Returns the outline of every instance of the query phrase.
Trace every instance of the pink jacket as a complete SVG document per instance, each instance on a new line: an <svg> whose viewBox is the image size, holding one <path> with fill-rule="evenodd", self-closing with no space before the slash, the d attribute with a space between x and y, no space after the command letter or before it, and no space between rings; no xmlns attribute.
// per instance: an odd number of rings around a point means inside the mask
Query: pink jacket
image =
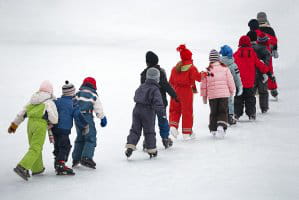
<svg viewBox="0 0 299 200"><path fill-rule="evenodd" d="M208 76L202 80L201 87L201 96L206 96L209 98L207 99L224 98L229 97L234 95L235 91L235 84L231 73L228 67L222 66L219 61L212 64L211 65L209 73L214 75Z"/></svg>

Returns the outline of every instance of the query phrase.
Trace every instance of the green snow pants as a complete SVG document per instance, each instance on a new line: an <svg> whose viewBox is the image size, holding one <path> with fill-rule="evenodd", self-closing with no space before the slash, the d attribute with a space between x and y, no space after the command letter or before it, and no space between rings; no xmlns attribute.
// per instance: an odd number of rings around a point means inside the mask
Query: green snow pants
<svg viewBox="0 0 299 200"><path fill-rule="evenodd" d="M31 170L33 173L42 171L44 167L42 157L42 151L45 140L47 128L47 124L46 120L37 118L29 118L28 123L27 129L29 145L29 149L19 164L20 165L26 169Z"/></svg>

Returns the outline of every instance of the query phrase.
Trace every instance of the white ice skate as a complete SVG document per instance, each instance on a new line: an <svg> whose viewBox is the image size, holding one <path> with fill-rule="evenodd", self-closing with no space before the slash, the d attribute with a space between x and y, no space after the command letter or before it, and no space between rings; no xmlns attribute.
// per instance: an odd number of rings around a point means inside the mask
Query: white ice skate
<svg viewBox="0 0 299 200"><path fill-rule="evenodd" d="M211 132L212 136L216 136L217 131L211 131L210 134Z"/></svg>
<svg viewBox="0 0 299 200"><path fill-rule="evenodd" d="M224 137L226 133L223 127L224 126L218 126L217 129L217 136L221 137L219 138L224 138Z"/></svg>
<svg viewBox="0 0 299 200"><path fill-rule="evenodd" d="M183 140L191 140L196 138L196 134L193 132L190 134L183 134Z"/></svg>
<svg viewBox="0 0 299 200"><path fill-rule="evenodd" d="M179 134L178 130L174 127L171 126L170 128L170 132L172 136L176 139L177 139L177 137Z"/></svg>

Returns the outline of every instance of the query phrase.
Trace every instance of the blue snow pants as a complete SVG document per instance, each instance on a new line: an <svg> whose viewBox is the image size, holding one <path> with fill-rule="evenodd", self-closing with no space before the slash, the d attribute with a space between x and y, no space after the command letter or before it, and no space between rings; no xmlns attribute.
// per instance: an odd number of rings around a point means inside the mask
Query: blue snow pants
<svg viewBox="0 0 299 200"><path fill-rule="evenodd" d="M96 138L97 133L94 122L93 115L90 113L85 113L84 116L89 126L89 133L85 135L82 134L82 130L77 126L76 127L77 133L77 137L76 137L74 149L72 155L73 161L78 161L82 159L80 158L86 157L92 159L94 155L95 148L97 144L97 136Z"/></svg>

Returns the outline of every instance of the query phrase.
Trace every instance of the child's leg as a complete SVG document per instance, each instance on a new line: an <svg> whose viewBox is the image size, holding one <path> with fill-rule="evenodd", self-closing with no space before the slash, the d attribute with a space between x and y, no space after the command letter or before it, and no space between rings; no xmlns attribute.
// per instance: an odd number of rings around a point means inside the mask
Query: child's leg
<svg viewBox="0 0 299 200"><path fill-rule="evenodd" d="M264 83L260 81L258 87L259 97L259 101L260 109L263 111L261 112L266 111L269 109L269 96L267 83L268 82Z"/></svg>
<svg viewBox="0 0 299 200"><path fill-rule="evenodd" d="M93 119L90 119L93 121L89 121L89 133L87 135L83 136L84 138L84 144L82 152L82 158L84 157L92 159L94 155L95 148L97 144L97 136L96 138L97 133Z"/></svg>
<svg viewBox="0 0 299 200"><path fill-rule="evenodd" d="M72 153L72 157L73 161L80 161L82 156L82 153L85 141L84 136L83 136L81 131L76 125L77 136L75 140L74 149Z"/></svg>
<svg viewBox="0 0 299 200"><path fill-rule="evenodd" d="M171 99L170 101L169 118L169 122L170 126L175 127L177 130L178 128L178 127L181 115L181 103L179 102L174 101L176 100Z"/></svg>
<svg viewBox="0 0 299 200"><path fill-rule="evenodd" d="M157 151L156 146L156 141L155 124L155 113L151 110L150 110L147 112L142 113L142 122L144 134L146 146L146 148L149 153L155 153L153 152Z"/></svg>
<svg viewBox="0 0 299 200"><path fill-rule="evenodd" d="M245 91L245 112L249 117L251 116L255 116L256 114L256 99L253 88L247 88Z"/></svg>
<svg viewBox="0 0 299 200"><path fill-rule="evenodd" d="M181 101L182 119L182 133L185 134L192 134L193 120L193 93L191 89L189 90L184 91L183 96L181 97Z"/></svg>
<svg viewBox="0 0 299 200"><path fill-rule="evenodd" d="M57 161L67 161L69 153L71 146L69 138L69 135L67 134L62 134L57 137L59 137L58 144L59 152L56 158Z"/></svg>
<svg viewBox="0 0 299 200"><path fill-rule="evenodd" d="M216 119L217 117L217 127L219 126L223 126L224 130L228 129L227 128L228 116L227 109L228 111L228 98L221 98L217 99L218 101L218 105L217 114Z"/></svg>
<svg viewBox="0 0 299 200"><path fill-rule="evenodd" d="M133 115L132 124L130 131L130 133L127 137L127 141L126 148L130 148L134 150L136 149L136 146L139 140L141 135L142 127L141 117L138 113L138 108L135 107L133 111ZM147 142L145 138L145 143L147 146L146 142ZM155 121L155 116L154 119Z"/></svg>
<svg viewBox="0 0 299 200"><path fill-rule="evenodd" d="M37 173L43 171L44 169L43 161L42 156L42 151L40 154L33 165L31 169L32 173Z"/></svg>
<svg viewBox="0 0 299 200"><path fill-rule="evenodd" d="M158 124L160 132L160 135L162 139L167 139L169 136L169 126L165 126L164 119L162 119L158 117Z"/></svg>
<svg viewBox="0 0 299 200"><path fill-rule="evenodd" d="M29 120L28 125L28 134L29 142L30 146L28 151L20 162L19 164L26 169L30 169L35 172L40 171L44 168L43 167L42 156L41 156L46 134L47 126L46 121L45 123L41 123L37 121ZM34 166L35 164L36 162L36 166Z"/></svg>
<svg viewBox="0 0 299 200"><path fill-rule="evenodd" d="M243 88L243 94L240 96L235 96L234 99L234 110L236 117L239 117L243 115L244 105L244 101L245 95L244 93L246 92L246 88Z"/></svg>
<svg viewBox="0 0 299 200"><path fill-rule="evenodd" d="M228 99L228 110L229 114L233 115L234 113L234 109L233 96L230 96Z"/></svg>
<svg viewBox="0 0 299 200"><path fill-rule="evenodd" d="M218 107L218 103L217 99L210 99L209 101L210 109L210 113L209 128L210 131L216 131L217 129L217 115Z"/></svg>

